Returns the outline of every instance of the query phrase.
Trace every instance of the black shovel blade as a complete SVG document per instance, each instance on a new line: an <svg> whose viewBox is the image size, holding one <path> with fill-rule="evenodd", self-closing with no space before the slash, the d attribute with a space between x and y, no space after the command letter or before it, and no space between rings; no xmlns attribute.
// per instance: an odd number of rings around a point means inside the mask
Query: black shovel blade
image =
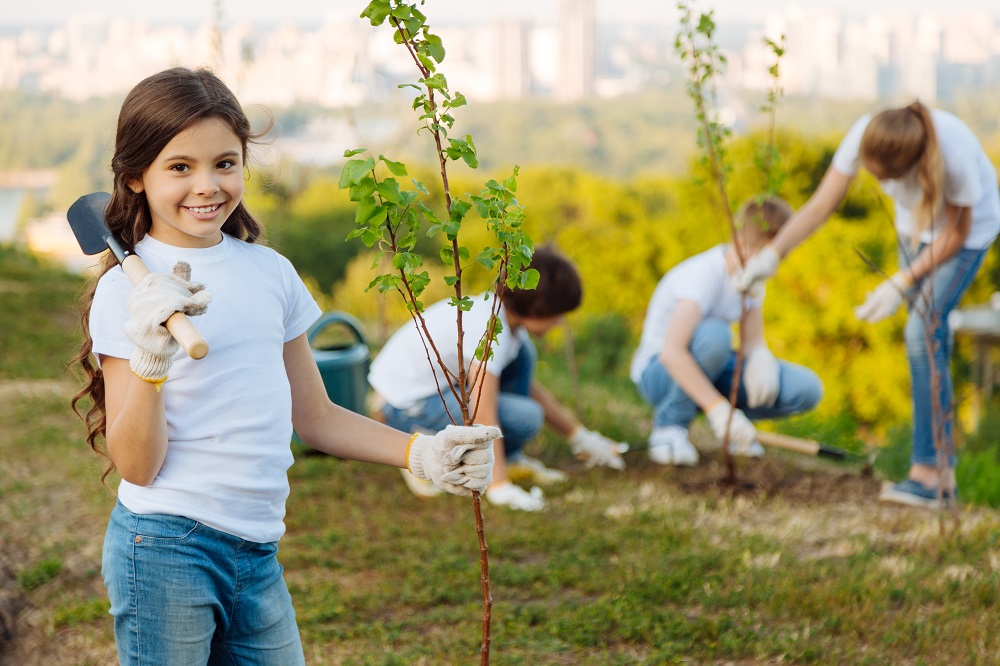
<svg viewBox="0 0 1000 666"><path fill-rule="evenodd" d="M111 236L105 221L105 210L111 195L105 192L95 192L81 197L70 207L67 213L68 222L84 254L89 255L99 254L108 248L108 240Z"/></svg>

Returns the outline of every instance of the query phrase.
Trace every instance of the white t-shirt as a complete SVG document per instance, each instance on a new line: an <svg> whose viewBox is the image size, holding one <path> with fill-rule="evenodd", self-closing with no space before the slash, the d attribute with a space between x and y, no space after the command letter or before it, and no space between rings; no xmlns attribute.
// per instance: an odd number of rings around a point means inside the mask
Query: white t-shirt
<svg viewBox="0 0 1000 666"><path fill-rule="evenodd" d="M944 164L945 176L943 203L972 208L972 227L963 247L969 249L980 249L990 246L1000 230L1000 193L995 169L971 130L953 114L935 109L931 113ZM914 226L912 211L919 207L922 193L915 169L901 178L880 181L882 188L895 201L895 226L900 236L912 237ZM870 114L862 117L851 127L841 142L832 160L832 166L838 171L849 176L855 176L861 168L859 157L862 136L871 118ZM930 243L947 222L943 209L935 213L932 226L921 235L921 242Z"/></svg>
<svg viewBox="0 0 1000 666"><path fill-rule="evenodd" d="M147 236L137 244L136 252L152 272L169 272L179 259L192 265L192 281L203 283L213 297L206 313L191 320L210 346L208 355L199 360L190 359L182 349L175 355L163 391L167 422L168 446L164 463L150 487L137 486L123 480L119 487L119 500L133 513L162 513L184 516L233 535L259 543L276 542L284 532L285 501L289 491L287 472L293 461L290 444L292 434L290 389L283 361L283 344L305 333L321 312L289 261L270 248L242 242L224 234L222 242L210 248L196 249L172 247ZM135 347L122 330L128 319L127 296L133 286L120 268L114 268L100 278L91 311L90 326L94 353L128 359Z"/></svg>
<svg viewBox="0 0 1000 666"><path fill-rule="evenodd" d="M699 306L703 319L719 319L729 322L738 322L742 313L742 295L734 288L727 270L725 257L726 245L719 245L682 261L670 270L658 283L648 305L638 349L633 356L630 367L630 377L636 383L640 382L642 374L653 357L659 356L666 334L669 321L678 302L682 300L693 301ZM763 301L763 296L751 299L749 303L751 308L760 308Z"/></svg>
<svg viewBox="0 0 1000 666"><path fill-rule="evenodd" d="M439 385L447 391L447 384L443 374L432 353L431 358L435 363L433 372L416 326L411 321L396 331L372 362L368 379L374 390L389 404L399 409L406 409L429 397L437 395ZM458 372L456 309L444 299L425 310L424 317L431 336L446 366L454 373ZM527 334L524 328L512 332L505 309L501 304L498 315L504 327L492 345L493 357L486 365L487 372L496 376L517 357ZM492 299L484 300L484 293L473 297L473 308L463 314L463 352L466 371L475 357L475 351L485 331L490 315Z"/></svg>

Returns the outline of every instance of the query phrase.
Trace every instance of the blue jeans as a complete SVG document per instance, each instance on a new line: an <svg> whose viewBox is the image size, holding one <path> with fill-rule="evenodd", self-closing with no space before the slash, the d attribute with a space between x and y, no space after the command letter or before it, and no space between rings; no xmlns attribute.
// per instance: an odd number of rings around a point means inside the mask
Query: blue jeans
<svg viewBox="0 0 1000 666"><path fill-rule="evenodd" d="M915 285L911 294L916 294L911 303L904 335L906 352L910 370L913 414L912 463L932 466L936 464L935 427L943 434L942 444L950 466L955 466L953 431L954 403L950 363L953 347L953 336L948 324L948 316L957 305L973 281L988 250L963 249L937 267ZM943 421L935 424L931 377L931 357L938 373L940 383L937 401ZM920 246L916 252L911 251L908 239L900 238L899 261L901 267L907 267L925 245Z"/></svg>
<svg viewBox="0 0 1000 666"><path fill-rule="evenodd" d="M537 352L531 340L526 340L516 358L501 370L499 381L498 415L503 436L505 454L508 460L516 459L525 445L541 431L544 423L544 414L540 404L530 397L530 392L537 360ZM457 399L451 391L444 390L445 403L437 393L403 410L387 404L383 409L383 414L388 425L405 432L420 430L435 432L442 430L448 425L461 420L461 411Z"/></svg>
<svg viewBox="0 0 1000 666"><path fill-rule="evenodd" d="M780 380L779 393L774 405L770 407L747 408L745 387L740 383L736 405L752 420L782 417L810 410L818 403L822 396L822 383L813 371L805 367L779 360ZM704 319L695 331L690 344L690 350L700 368L721 394L728 399L736 364L737 354L733 351L731 325L721 319ZM643 371L637 387L644 399L654 408L653 427L672 425L687 427L700 410L696 403L684 392L655 356Z"/></svg>
<svg viewBox="0 0 1000 666"><path fill-rule="evenodd" d="M305 664L294 609L276 557L277 544L252 543L180 516L159 514L137 515L118 503L112 512L103 547L102 573L110 600L120 665L227 665L240 664L292 666Z"/></svg>

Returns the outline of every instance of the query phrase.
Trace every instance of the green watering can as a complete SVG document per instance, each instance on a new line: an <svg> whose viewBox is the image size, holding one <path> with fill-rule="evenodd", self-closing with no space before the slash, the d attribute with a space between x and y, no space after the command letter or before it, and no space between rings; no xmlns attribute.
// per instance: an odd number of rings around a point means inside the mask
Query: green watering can
<svg viewBox="0 0 1000 666"><path fill-rule="evenodd" d="M370 360L370 354L361 323L347 312L333 311L324 314L307 332L307 338L324 383L326 391L332 402L360 414L367 414L366 401L369 387L367 378Z"/></svg>

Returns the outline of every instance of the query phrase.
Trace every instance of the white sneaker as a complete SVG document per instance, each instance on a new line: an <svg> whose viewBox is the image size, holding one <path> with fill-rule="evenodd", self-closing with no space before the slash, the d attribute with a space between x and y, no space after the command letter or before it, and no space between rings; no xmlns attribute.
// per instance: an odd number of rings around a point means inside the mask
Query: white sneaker
<svg viewBox="0 0 1000 666"><path fill-rule="evenodd" d="M506 482L486 489L485 497L490 503L497 506L502 506L516 510L531 512L542 511L545 507L545 503L541 489L533 486L529 492L514 483Z"/></svg>
<svg viewBox="0 0 1000 666"><path fill-rule="evenodd" d="M546 467L540 460L527 456L522 453L516 457L508 460L507 465L508 478L515 483L522 483L544 485L550 485L563 482L567 479L566 473L556 469Z"/></svg>
<svg viewBox="0 0 1000 666"><path fill-rule="evenodd" d="M765 451L761 444L755 439L748 448L741 448L731 447L730 451L732 455L753 458L760 458L764 456Z"/></svg>
<svg viewBox="0 0 1000 666"><path fill-rule="evenodd" d="M699 454L688 438L688 430L680 426L672 425L670 426L655 427L649 437L649 457L653 462L663 465L679 465L692 466L698 463Z"/></svg>

